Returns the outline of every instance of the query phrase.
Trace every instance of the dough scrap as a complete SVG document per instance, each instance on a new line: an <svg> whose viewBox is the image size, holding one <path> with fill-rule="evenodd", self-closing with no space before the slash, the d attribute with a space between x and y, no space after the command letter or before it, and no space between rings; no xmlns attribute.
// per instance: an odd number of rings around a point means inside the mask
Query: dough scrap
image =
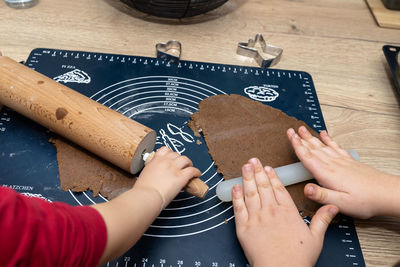
<svg viewBox="0 0 400 267"><path fill-rule="evenodd" d="M199 111L191 116L191 120L188 125L192 130L195 129L195 134L201 132L203 135L210 153L219 171L226 180L241 176L241 166L247 162L251 157L258 157L263 164L271 166L273 168L294 163L299 161L286 135L287 128L293 128L297 130L303 124L315 136L319 135L302 121L290 116L279 110L239 95L231 94L233 95L220 95L212 96L203 100L199 104ZM299 210L303 212L303 215L311 215L317 210L320 205L306 198L303 192L306 182L286 187Z"/></svg>
<svg viewBox="0 0 400 267"><path fill-rule="evenodd" d="M93 191L93 196L96 197L100 194L104 197L110 200L133 187L136 181L136 176L128 173L99 158L91 153L72 143L62 138L51 138L50 142L56 146L57 152L57 159L58 163L61 189L66 191L71 190L75 192L83 192L87 190Z"/></svg>

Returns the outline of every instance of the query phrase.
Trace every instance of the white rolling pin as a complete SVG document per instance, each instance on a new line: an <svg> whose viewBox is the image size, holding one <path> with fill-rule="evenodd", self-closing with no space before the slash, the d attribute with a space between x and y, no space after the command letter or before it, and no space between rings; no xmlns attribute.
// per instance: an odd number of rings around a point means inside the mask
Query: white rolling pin
<svg viewBox="0 0 400 267"><path fill-rule="evenodd" d="M295 163L280 167L274 169L280 179L285 186L287 186L309 180L313 178L312 174L305 168L301 162ZM239 184L243 186L242 176L224 181L218 184L216 190L216 194L221 201L226 202L232 201L232 189L234 185ZM357 152L353 150L349 150L350 155L356 160L359 161L359 156Z"/></svg>

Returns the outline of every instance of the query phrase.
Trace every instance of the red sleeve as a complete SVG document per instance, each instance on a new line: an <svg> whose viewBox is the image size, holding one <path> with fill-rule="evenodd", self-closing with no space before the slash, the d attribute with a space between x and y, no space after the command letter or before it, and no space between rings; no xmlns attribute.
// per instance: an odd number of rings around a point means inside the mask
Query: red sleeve
<svg viewBox="0 0 400 267"><path fill-rule="evenodd" d="M107 240L107 233L104 221L100 214L93 208L86 206L73 207L63 203L51 203L41 199L26 197L8 188L0 187L0 266L96 266L104 251Z"/></svg>

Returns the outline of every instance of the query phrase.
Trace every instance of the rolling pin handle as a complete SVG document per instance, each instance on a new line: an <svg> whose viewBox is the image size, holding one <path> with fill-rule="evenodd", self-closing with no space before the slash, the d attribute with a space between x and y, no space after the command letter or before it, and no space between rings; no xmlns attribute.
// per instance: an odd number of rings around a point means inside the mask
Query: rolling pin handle
<svg viewBox="0 0 400 267"><path fill-rule="evenodd" d="M204 198L207 193L209 189L209 187L199 178L192 178L185 187L184 190L188 193L200 198ZM150 153L144 153L142 156L145 166L154 158L155 153L154 151Z"/></svg>
<svg viewBox="0 0 400 267"><path fill-rule="evenodd" d="M142 159L143 159L145 167L154 157L155 153L154 151L150 153L147 152L142 155Z"/></svg>

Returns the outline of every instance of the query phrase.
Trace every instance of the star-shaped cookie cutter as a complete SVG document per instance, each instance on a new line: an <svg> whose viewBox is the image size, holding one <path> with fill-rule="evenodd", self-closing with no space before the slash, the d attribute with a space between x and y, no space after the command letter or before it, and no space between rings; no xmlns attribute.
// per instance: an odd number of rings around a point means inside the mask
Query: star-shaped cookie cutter
<svg viewBox="0 0 400 267"><path fill-rule="evenodd" d="M257 34L254 39L249 39L247 43L243 42L238 42L237 54L248 57L254 58L258 65L263 68L267 68L277 64L280 60L283 50L282 48L268 44L265 41L262 34ZM262 52L258 51L260 50L255 47L257 43L262 49ZM268 55L268 57L265 56Z"/></svg>
<svg viewBox="0 0 400 267"><path fill-rule="evenodd" d="M157 58L167 61L169 63L175 63L179 62L182 50L182 46L180 42L176 40L171 40L166 43L157 43L156 46L156 52Z"/></svg>

